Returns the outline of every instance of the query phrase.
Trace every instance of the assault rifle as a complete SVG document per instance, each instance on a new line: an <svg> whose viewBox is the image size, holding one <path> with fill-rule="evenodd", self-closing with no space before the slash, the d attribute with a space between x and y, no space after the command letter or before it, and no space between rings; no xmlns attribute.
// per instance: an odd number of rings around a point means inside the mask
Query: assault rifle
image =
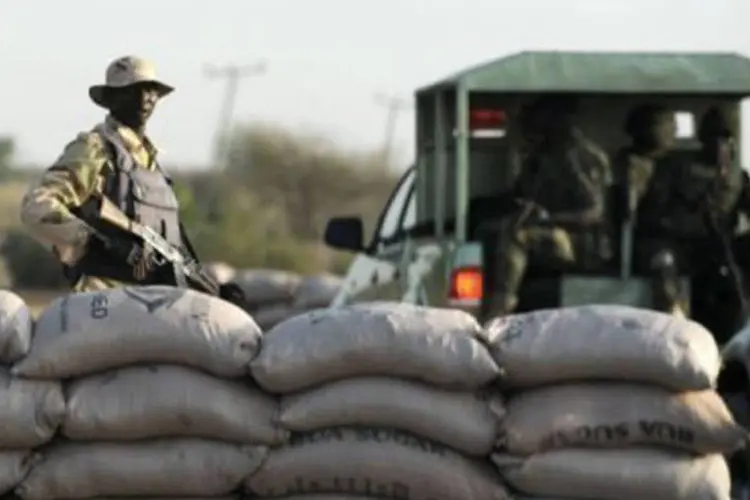
<svg viewBox="0 0 750 500"><path fill-rule="evenodd" d="M106 197L102 197L97 200L98 211L96 215L98 219L136 237L142 241L144 245L151 249L164 261L169 262L174 270L176 284L180 287L190 287L211 295L219 296L220 286L202 267L194 258L170 243L160 234L151 228L131 219ZM106 243L111 244L110 238L103 235L96 235Z"/></svg>

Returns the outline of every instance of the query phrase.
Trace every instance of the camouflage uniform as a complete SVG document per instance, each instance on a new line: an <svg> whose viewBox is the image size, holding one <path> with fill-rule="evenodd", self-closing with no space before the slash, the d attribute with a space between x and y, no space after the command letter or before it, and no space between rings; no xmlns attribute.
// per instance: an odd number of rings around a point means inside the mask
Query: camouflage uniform
<svg viewBox="0 0 750 500"><path fill-rule="evenodd" d="M624 131L632 140L632 145L619 152L616 157L613 166L615 182L627 187L632 198L631 203L638 204L643 199L650 185L651 179L657 166L663 164L662 160L673 148L676 138L676 127L674 115L668 108L654 104L648 103L636 107L629 114L626 120Z"/></svg>
<svg viewBox="0 0 750 500"><path fill-rule="evenodd" d="M156 168L157 149L148 139L142 140L130 129L120 125L111 117L107 117L103 123L96 126L92 131L83 133L66 146L62 154L57 160L28 191L23 199L21 211L21 220L39 241L50 247L63 264L71 265L78 261L86 251L91 229L86 223L71 213L71 209L82 206L90 197L102 193L106 178L112 174L112 166L107 147L101 134L103 128L107 127L118 135L140 167L151 170ZM76 291L98 290L120 286L116 281L97 277L84 276L73 286Z"/></svg>
<svg viewBox="0 0 750 500"><path fill-rule="evenodd" d="M534 220L534 214L507 217L502 220L495 252L494 292L489 309L491 315L503 314L511 311L517 306L518 294L528 264L560 269L575 266L589 267L599 264L612 256L611 242L604 220L606 190L612 180L608 157L602 150L576 130L571 141L559 151L543 151L530 155L522 161L523 165L513 194L517 198L538 203L550 214L550 223ZM590 221L555 222L555 216L580 214L589 213Z"/></svg>
<svg viewBox="0 0 750 500"><path fill-rule="evenodd" d="M717 264L724 256L718 239L727 237L731 240L737 210L741 208L741 195L746 189L742 171L729 164L719 165L719 161L704 152L697 158L674 153L662 160L663 164L654 173L649 188L640 205L636 251L636 262L651 273L656 272L653 289L656 309L665 311L689 313L688 296L679 288L678 275L688 270L692 277ZM712 137L702 137L704 144L711 141Z"/></svg>
<svg viewBox="0 0 750 500"><path fill-rule="evenodd" d="M103 193L107 180L113 173L113 157L105 139L107 135L116 137L132 158L135 167L150 170L158 168L156 163L157 149L149 139L140 137L131 129L119 123L111 115L89 132L82 133L66 146L62 154L24 196L21 208L21 219L35 238L54 252L64 266L72 266L80 260L88 250L93 231L92 227L72 213L92 197ZM89 90L89 95L96 104L106 107L104 89L124 87L141 82L156 84L162 97L174 89L156 80L153 65L139 58L125 57L115 61L107 68L106 85L94 85ZM119 282L111 279L83 275L73 286L75 291L99 290L119 286Z"/></svg>

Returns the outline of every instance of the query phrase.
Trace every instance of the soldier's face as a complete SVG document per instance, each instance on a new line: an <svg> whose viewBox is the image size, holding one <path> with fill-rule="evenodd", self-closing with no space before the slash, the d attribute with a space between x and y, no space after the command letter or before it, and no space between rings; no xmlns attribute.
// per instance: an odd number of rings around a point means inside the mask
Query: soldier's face
<svg viewBox="0 0 750 500"><path fill-rule="evenodd" d="M721 137L717 139L717 163L721 166L730 166L734 163L736 143L733 137Z"/></svg>
<svg viewBox="0 0 750 500"><path fill-rule="evenodd" d="M114 91L110 97L110 110L114 117L126 125L136 128L143 127L152 115L160 96L158 89L154 84L137 84Z"/></svg>
<svg viewBox="0 0 750 500"><path fill-rule="evenodd" d="M676 120L672 113L663 113L656 118L652 132L654 141L657 147L662 148L669 148L675 145L677 129Z"/></svg>

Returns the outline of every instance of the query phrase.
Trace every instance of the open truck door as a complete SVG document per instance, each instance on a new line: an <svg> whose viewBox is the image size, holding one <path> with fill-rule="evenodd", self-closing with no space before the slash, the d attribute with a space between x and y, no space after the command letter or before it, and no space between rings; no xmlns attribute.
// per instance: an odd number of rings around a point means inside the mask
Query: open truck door
<svg viewBox="0 0 750 500"><path fill-rule="evenodd" d="M332 248L353 252L357 254L349 269L340 292L331 305L339 306L351 303L378 300L401 301L404 288L404 257L408 243L407 231L409 224L413 224L415 171L411 167L401 178L380 216L372 238L369 243L365 243L364 225L360 217L342 217L331 219L328 223L325 235L325 243Z"/></svg>

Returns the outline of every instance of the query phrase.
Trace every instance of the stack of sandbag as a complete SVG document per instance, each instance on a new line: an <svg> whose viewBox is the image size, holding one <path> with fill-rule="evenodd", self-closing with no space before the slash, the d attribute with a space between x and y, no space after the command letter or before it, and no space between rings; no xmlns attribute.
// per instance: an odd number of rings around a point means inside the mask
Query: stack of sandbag
<svg viewBox="0 0 750 500"><path fill-rule="evenodd" d="M4 495L12 491L26 476L38 457L34 449L52 440L65 415L65 402L61 385L58 381L37 381L18 378L10 374L10 365L24 357L30 349L33 323L31 311L20 297L7 290L0 290L0 495Z"/></svg>
<svg viewBox="0 0 750 500"><path fill-rule="evenodd" d="M730 478L724 456L742 446L744 433L714 389L720 367L719 349L710 333L696 322L666 314L628 307L599 305L548 310L505 317L490 322L487 335L495 359L505 370L504 382L508 390L501 450L492 457L507 483L522 494L537 497L602 500L629 500L635 498L670 500L727 500L730 495Z"/></svg>
<svg viewBox="0 0 750 500"><path fill-rule="evenodd" d="M271 451L265 463L245 481L247 493L260 498L307 494L352 495L345 498L423 499L506 499L506 492L488 459L496 440L503 407L487 388L501 373L484 344L476 319L462 312L418 307L404 304L377 303L311 311L285 321L264 335L261 353L250 365L256 383L269 392L282 395L279 424L293 433L290 443Z"/></svg>
<svg viewBox="0 0 750 500"><path fill-rule="evenodd" d="M279 430L272 421L278 410L276 401L247 383L248 364L258 353L261 332L251 316L232 304L198 292L163 286L150 286L66 295L53 302L38 319L29 354L13 366L14 375L43 380L65 380L66 410L58 441L41 450L39 460L15 492L24 499L63 499L109 497L216 497L230 494L261 464L269 446L284 442L288 433Z"/></svg>
<svg viewBox="0 0 750 500"><path fill-rule="evenodd" d="M338 294L343 284L343 278L330 274L304 276L297 289L293 307L296 311L301 312L328 307L333 301Z"/></svg>
<svg viewBox="0 0 750 500"><path fill-rule="evenodd" d="M343 279L334 275L324 274L306 276L302 277L296 289L294 300L291 304L285 303L278 303L260 307L254 311L253 315L260 326L265 330L269 330L278 324L292 317L312 310L329 307L338 293L343 283Z"/></svg>
<svg viewBox="0 0 750 500"><path fill-rule="evenodd" d="M302 280L301 276L288 271L265 269L247 269L239 271L235 274L234 281L242 290L245 295L247 307L260 327L264 330L268 329L295 314L293 306L297 290Z"/></svg>

